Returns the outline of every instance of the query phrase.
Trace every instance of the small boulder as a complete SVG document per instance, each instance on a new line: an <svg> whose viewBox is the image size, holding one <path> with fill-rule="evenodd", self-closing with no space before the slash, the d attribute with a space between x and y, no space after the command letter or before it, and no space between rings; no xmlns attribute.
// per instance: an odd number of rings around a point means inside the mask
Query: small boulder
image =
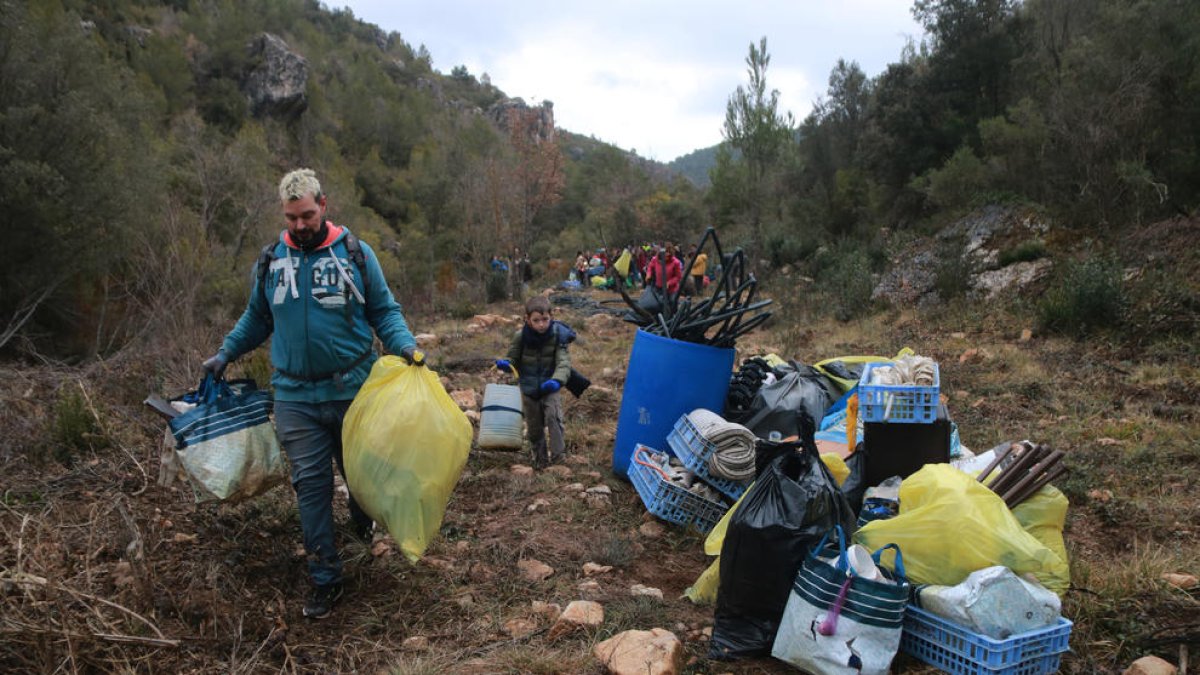
<svg viewBox="0 0 1200 675"><path fill-rule="evenodd" d="M678 638L671 632L661 628L654 628L649 631L631 630L620 633L596 645L593 653L613 675L678 675L682 664L683 647Z"/></svg>
<svg viewBox="0 0 1200 675"><path fill-rule="evenodd" d="M514 638L522 638L532 634L537 630L537 621L527 618L512 618L504 622L504 629L507 634Z"/></svg>
<svg viewBox="0 0 1200 675"><path fill-rule="evenodd" d="M603 495L607 496L612 494L612 490L609 486L601 484L593 487L587 488L586 493L590 495Z"/></svg>
<svg viewBox="0 0 1200 675"><path fill-rule="evenodd" d="M970 348L963 352L958 359L960 364L973 363L980 363L990 359L992 354L983 348Z"/></svg>
<svg viewBox="0 0 1200 675"><path fill-rule="evenodd" d="M611 571L613 567L609 565L602 565L591 562L583 564L583 572L586 577L590 577L606 573Z"/></svg>
<svg viewBox="0 0 1200 675"><path fill-rule="evenodd" d="M461 410L473 410L477 408L477 396L475 390L465 389L452 391L450 394L451 398Z"/></svg>
<svg viewBox="0 0 1200 675"><path fill-rule="evenodd" d="M555 621L562 612L562 608L556 603L548 603L536 600L531 603L532 612L537 615L542 616L551 621Z"/></svg>
<svg viewBox="0 0 1200 675"><path fill-rule="evenodd" d="M1020 342L1028 342L1032 339L1033 335L1032 330L1028 328L1022 330L1019 339Z"/></svg>
<svg viewBox="0 0 1200 675"><path fill-rule="evenodd" d="M1183 573L1165 573L1160 577L1170 585L1183 590L1189 590L1197 587L1200 580L1194 575Z"/></svg>
<svg viewBox="0 0 1200 675"><path fill-rule="evenodd" d="M428 638L424 636L412 636L402 641L401 648L403 651L416 652L421 652L428 651L430 647L430 642Z"/></svg>
<svg viewBox="0 0 1200 675"><path fill-rule="evenodd" d="M478 425L480 421L481 417L480 413L474 410L465 410L464 414L470 422L474 425Z"/></svg>
<svg viewBox="0 0 1200 675"><path fill-rule="evenodd" d="M547 467L546 472L563 478L570 476L573 472L569 467L559 464Z"/></svg>
<svg viewBox="0 0 1200 675"><path fill-rule="evenodd" d="M1134 661L1129 668L1123 671L1123 675L1176 675L1178 671L1177 667L1165 660L1156 656L1145 656Z"/></svg>
<svg viewBox="0 0 1200 675"><path fill-rule="evenodd" d="M534 512L542 508L546 507L550 505L549 501L543 498L537 498L531 503L526 507L528 512Z"/></svg>
<svg viewBox="0 0 1200 675"><path fill-rule="evenodd" d="M594 598L602 596L602 588L598 582L590 578L579 583L577 588L581 594L586 598Z"/></svg>
<svg viewBox="0 0 1200 675"><path fill-rule="evenodd" d="M584 491L586 487L581 483L573 483L568 485L563 488L563 492L574 493L580 493Z"/></svg>
<svg viewBox="0 0 1200 675"><path fill-rule="evenodd" d="M660 601L664 599L663 593L660 589L646 586L639 584L633 584L630 588L630 596L641 596L654 598Z"/></svg>
<svg viewBox="0 0 1200 675"><path fill-rule="evenodd" d="M554 569L542 562L531 558L519 561L517 566L524 578L533 582L539 582L548 578L554 574Z"/></svg>
<svg viewBox="0 0 1200 675"><path fill-rule="evenodd" d="M415 341L420 348L424 349L439 343L439 338L436 334L430 333L421 333L414 336Z"/></svg>
<svg viewBox="0 0 1200 675"><path fill-rule="evenodd" d="M548 638L553 639L581 630L593 629L600 626L604 620L604 614L603 607L597 602L586 600L575 600L568 604L550 630Z"/></svg>
<svg viewBox="0 0 1200 675"><path fill-rule="evenodd" d="M520 464L510 466L510 473L515 476L532 476L535 472L532 466Z"/></svg>

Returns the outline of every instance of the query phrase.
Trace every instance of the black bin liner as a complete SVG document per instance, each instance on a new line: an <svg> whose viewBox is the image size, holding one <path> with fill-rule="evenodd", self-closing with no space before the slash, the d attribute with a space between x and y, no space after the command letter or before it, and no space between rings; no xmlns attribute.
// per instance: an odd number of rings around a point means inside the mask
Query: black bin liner
<svg viewBox="0 0 1200 675"><path fill-rule="evenodd" d="M744 420L740 422L761 438L767 438L773 430L785 438L800 435L796 414L802 412L814 420L822 420L825 412L838 398L833 386L825 375L811 366L792 362L774 369L778 379L773 383L759 388L750 405Z"/></svg>
<svg viewBox="0 0 1200 675"><path fill-rule="evenodd" d="M721 659L769 655L795 577L806 555L827 531L840 524L848 533L853 531L856 518L835 480L818 456L810 429L805 429L801 451L796 452L780 442L763 448L766 453L778 455L764 470L733 515L721 550L720 579L709 657Z"/></svg>

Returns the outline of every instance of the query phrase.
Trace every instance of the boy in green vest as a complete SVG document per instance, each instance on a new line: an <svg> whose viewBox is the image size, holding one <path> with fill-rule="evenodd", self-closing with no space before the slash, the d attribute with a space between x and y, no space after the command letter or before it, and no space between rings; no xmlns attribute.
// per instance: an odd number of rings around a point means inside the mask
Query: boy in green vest
<svg viewBox="0 0 1200 675"><path fill-rule="evenodd" d="M567 344L573 335L569 328L559 322L552 320L549 300L544 295L530 297L525 306L526 323L514 336L506 359L497 360L496 367L507 372L514 364L517 368L529 441L532 449L534 469L542 469L550 463L559 463L565 459L565 452L561 389L571 375L571 365ZM547 429L549 438L549 453L547 447Z"/></svg>

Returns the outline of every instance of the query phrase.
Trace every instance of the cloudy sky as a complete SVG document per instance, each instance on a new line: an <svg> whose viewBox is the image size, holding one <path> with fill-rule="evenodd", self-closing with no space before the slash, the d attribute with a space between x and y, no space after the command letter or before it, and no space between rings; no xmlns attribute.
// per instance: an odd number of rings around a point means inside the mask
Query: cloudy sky
<svg viewBox="0 0 1200 675"><path fill-rule="evenodd" d="M503 92L531 103L553 100L557 127L599 139L663 162L720 142L727 98L747 80L745 61L750 44L766 36L771 60L767 73L768 86L780 91L781 107L802 119L826 89L828 74L839 57L858 62L870 77L898 58L908 39L919 40L922 32L909 13L909 0L612 0L586 2L574 0L333 0L328 6L350 8L357 17L401 35L414 48L424 44L432 56L434 69L446 73L461 64L476 76L486 73Z"/></svg>

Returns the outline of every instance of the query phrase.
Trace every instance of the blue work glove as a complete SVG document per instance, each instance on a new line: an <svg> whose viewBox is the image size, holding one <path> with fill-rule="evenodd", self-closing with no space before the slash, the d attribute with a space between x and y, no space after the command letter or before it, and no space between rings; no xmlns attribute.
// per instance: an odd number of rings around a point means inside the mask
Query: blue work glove
<svg viewBox="0 0 1200 675"><path fill-rule="evenodd" d="M541 384L539 388L543 394L551 394L557 392L562 386L559 381L552 379Z"/></svg>
<svg viewBox="0 0 1200 675"><path fill-rule="evenodd" d="M414 346L408 346L401 350L400 355L407 363L408 365L425 366L425 353Z"/></svg>
<svg viewBox="0 0 1200 675"><path fill-rule="evenodd" d="M511 372L512 368L511 362L507 359L497 359L495 362L495 367L499 370L505 372Z"/></svg>
<svg viewBox="0 0 1200 675"><path fill-rule="evenodd" d="M216 354L205 360L202 364L203 369L207 372L212 374L215 379L221 379L229 362L223 351L218 351Z"/></svg>

